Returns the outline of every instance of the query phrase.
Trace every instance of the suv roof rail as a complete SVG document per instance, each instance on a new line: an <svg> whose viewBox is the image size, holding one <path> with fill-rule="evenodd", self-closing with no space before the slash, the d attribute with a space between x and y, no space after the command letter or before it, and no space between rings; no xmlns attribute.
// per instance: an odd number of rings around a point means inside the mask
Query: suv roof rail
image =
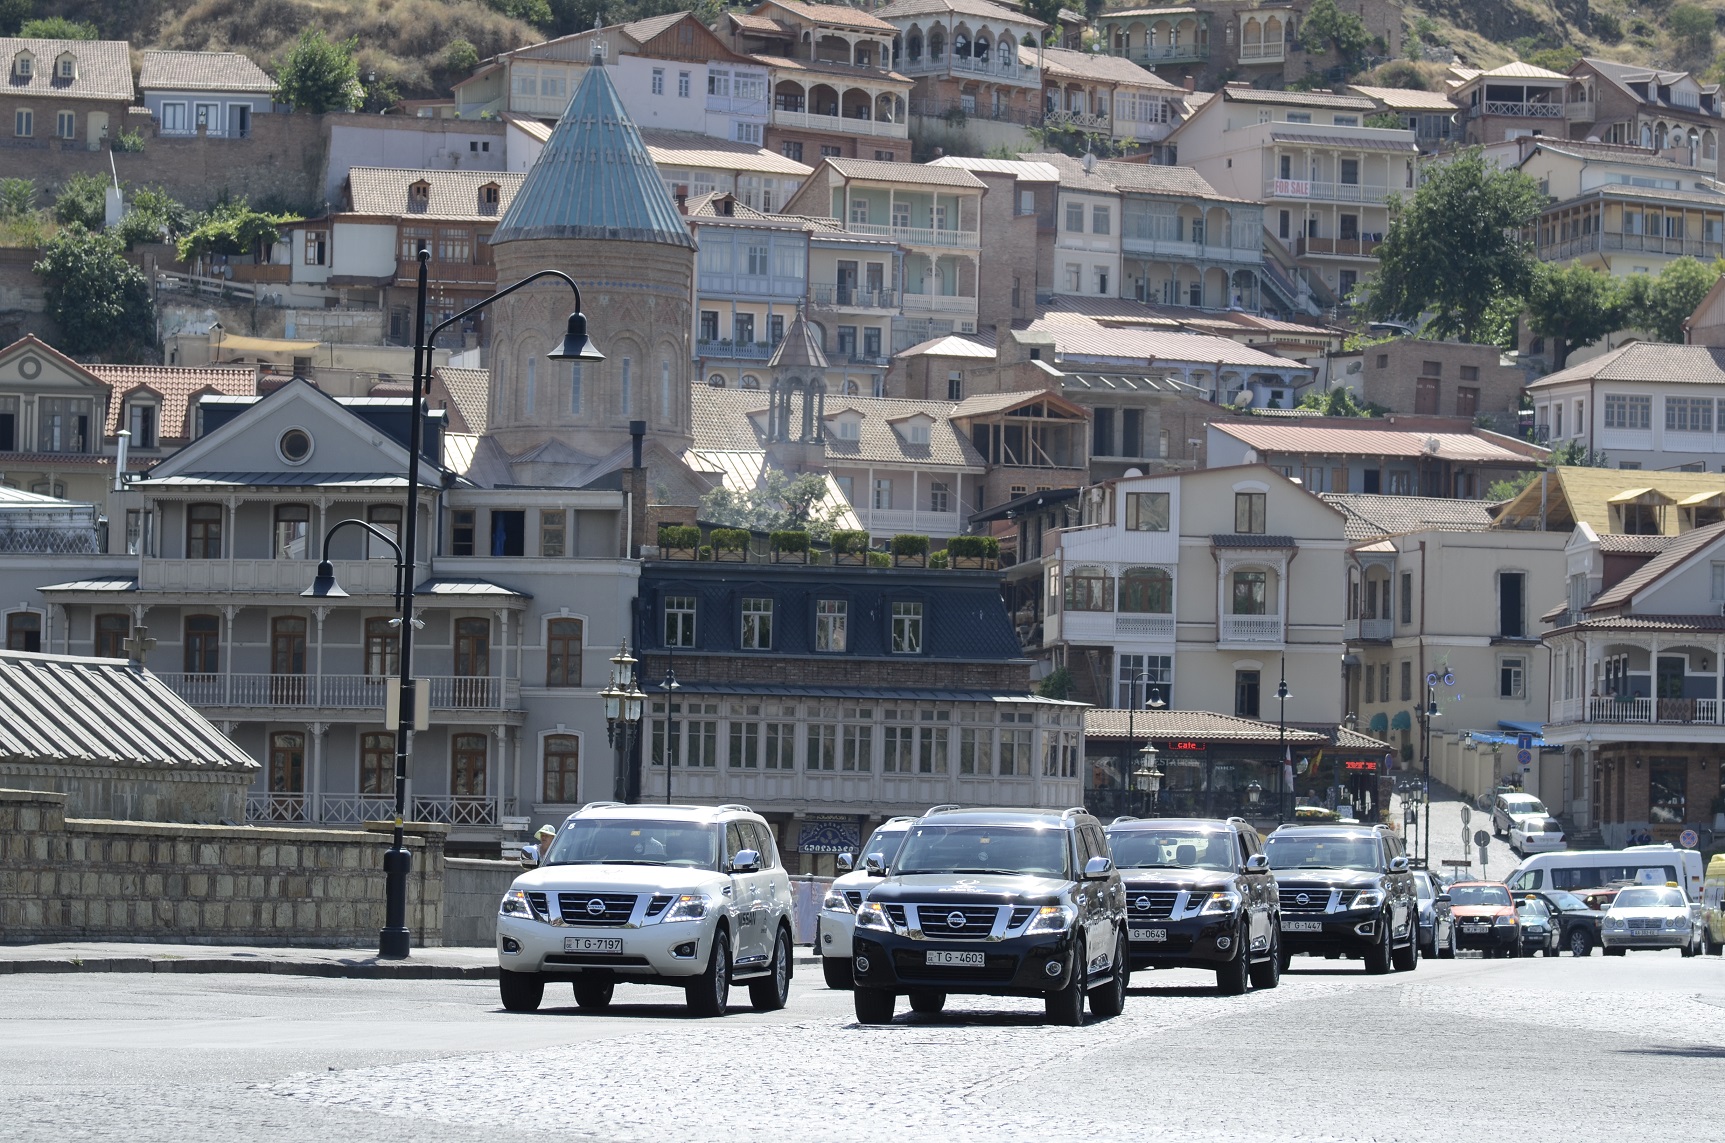
<svg viewBox="0 0 1725 1143"><path fill-rule="evenodd" d="M960 804L954 803L944 803L931 806L925 811L923 816L930 816L938 813L959 811L963 808Z"/></svg>
<svg viewBox="0 0 1725 1143"><path fill-rule="evenodd" d="M1137 821L1142 819L1133 815L1118 815L1110 823L1110 825L1118 825Z"/></svg>
<svg viewBox="0 0 1725 1143"><path fill-rule="evenodd" d="M916 815L893 815L887 819L882 824L883 826L895 823L911 823L917 820Z"/></svg>
<svg viewBox="0 0 1725 1143"><path fill-rule="evenodd" d="M1088 814L1087 808L1083 806L1074 806L1061 811L1061 819Z"/></svg>
<svg viewBox="0 0 1725 1143"><path fill-rule="evenodd" d="M624 807L626 803L613 800L601 800L589 802L583 805L580 812L596 809Z"/></svg>
<svg viewBox="0 0 1725 1143"><path fill-rule="evenodd" d="M751 806L739 803L726 803L716 807L716 811L729 811L750 813L754 812Z"/></svg>
<svg viewBox="0 0 1725 1143"><path fill-rule="evenodd" d="M1250 824L1247 819L1240 815L1230 815L1225 820L1230 823Z"/></svg>

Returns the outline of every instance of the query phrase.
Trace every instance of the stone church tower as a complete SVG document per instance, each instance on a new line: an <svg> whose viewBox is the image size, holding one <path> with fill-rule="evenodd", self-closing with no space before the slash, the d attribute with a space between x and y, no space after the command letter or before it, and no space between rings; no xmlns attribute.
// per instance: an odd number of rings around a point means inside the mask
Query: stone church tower
<svg viewBox="0 0 1725 1143"><path fill-rule="evenodd" d="M630 445L629 421L646 421L648 440L676 455L690 443L691 305L695 244L604 67L591 66L491 239L500 287L546 268L568 273L579 285L591 339L607 359L601 363L555 362L544 355L559 343L574 300L566 285L550 279L496 304L493 323L490 439L509 458L557 453L563 461L598 460Z"/></svg>

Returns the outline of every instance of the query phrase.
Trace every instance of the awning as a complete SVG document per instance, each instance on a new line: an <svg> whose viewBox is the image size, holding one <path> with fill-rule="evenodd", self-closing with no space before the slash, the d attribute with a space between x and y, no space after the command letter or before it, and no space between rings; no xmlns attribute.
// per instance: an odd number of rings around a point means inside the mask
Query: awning
<svg viewBox="0 0 1725 1143"><path fill-rule="evenodd" d="M1391 723L1391 729L1398 730L1404 730L1411 729L1411 714L1406 710L1400 710L1395 713Z"/></svg>
<svg viewBox="0 0 1725 1143"><path fill-rule="evenodd" d="M217 352L230 351L259 353L302 354L313 352L322 346L320 342L254 337L230 334L224 331L211 339L212 349Z"/></svg>
<svg viewBox="0 0 1725 1143"><path fill-rule="evenodd" d="M1542 736L1543 727L1541 723L1500 720L1497 731L1471 730L1467 732L1475 743L1490 745L1517 745L1522 734L1532 736L1531 749L1560 749L1557 745L1546 742Z"/></svg>

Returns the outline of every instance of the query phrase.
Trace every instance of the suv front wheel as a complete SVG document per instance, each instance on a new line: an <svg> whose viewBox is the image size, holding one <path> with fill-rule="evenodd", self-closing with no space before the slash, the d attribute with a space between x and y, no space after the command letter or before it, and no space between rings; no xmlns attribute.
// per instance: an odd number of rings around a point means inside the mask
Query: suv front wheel
<svg viewBox="0 0 1725 1143"><path fill-rule="evenodd" d="M537 973L525 973L502 970L499 974L500 998L506 1010L513 1012L528 1012L537 1010L543 998L544 977Z"/></svg>
<svg viewBox="0 0 1725 1143"><path fill-rule="evenodd" d="M1130 975L1130 964L1127 941L1124 933L1118 935L1113 956L1113 972L1107 984L1089 992L1089 1004L1092 1015L1101 1020L1112 1019L1123 1012Z"/></svg>
<svg viewBox="0 0 1725 1143"><path fill-rule="evenodd" d="M858 1023L866 1025L883 1025L892 1023L897 996L889 990L861 987L856 987L853 991L854 1008Z"/></svg>
<svg viewBox="0 0 1725 1143"><path fill-rule="evenodd" d="M693 978L685 985L686 1005L692 1014L699 1017L720 1017L726 1014L729 994L731 962L728 932L722 927L715 932L709 964L699 976Z"/></svg>
<svg viewBox="0 0 1725 1143"><path fill-rule="evenodd" d="M1379 975L1390 973L1392 966L1391 934L1387 916L1380 915L1376 925L1378 938L1365 955L1365 971L1369 974Z"/></svg>
<svg viewBox="0 0 1725 1143"><path fill-rule="evenodd" d="M782 927L776 939L769 974L766 978L749 983L751 1006L758 1012L775 1011L784 1008L788 999L791 974L791 941L788 933Z"/></svg>
<svg viewBox="0 0 1725 1143"><path fill-rule="evenodd" d="M1082 938L1074 942L1070 980L1059 990L1045 994L1045 1015L1049 1023L1064 1026L1079 1026L1083 1024L1086 970L1088 963Z"/></svg>

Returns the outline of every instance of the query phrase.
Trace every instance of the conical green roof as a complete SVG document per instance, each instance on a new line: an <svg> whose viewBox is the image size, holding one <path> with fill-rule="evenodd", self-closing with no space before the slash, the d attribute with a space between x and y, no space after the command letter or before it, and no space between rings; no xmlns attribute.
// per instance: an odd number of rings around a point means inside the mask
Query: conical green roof
<svg viewBox="0 0 1725 1143"><path fill-rule="evenodd" d="M696 245L604 67L596 63L587 70L570 103L491 238L492 245L515 240L568 238L652 242L691 248Z"/></svg>

